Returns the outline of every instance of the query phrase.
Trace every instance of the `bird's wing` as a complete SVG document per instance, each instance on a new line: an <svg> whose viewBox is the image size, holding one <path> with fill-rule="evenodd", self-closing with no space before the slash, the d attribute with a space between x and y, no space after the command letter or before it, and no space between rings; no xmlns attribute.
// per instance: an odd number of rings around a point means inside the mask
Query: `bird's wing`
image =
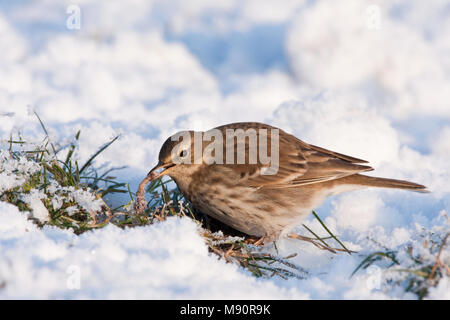
<svg viewBox="0 0 450 320"><path fill-rule="evenodd" d="M355 174L361 172L374 170L370 167L358 163L368 163L366 161L348 156L315 146L308 144L279 129L279 166L276 174L262 174L271 164L262 165L258 160L258 164L248 164L249 143L250 139L245 139L246 164L223 164L236 183L257 188L267 187L274 188L284 188L301 186L316 183L332 180ZM257 123L245 123L246 127L276 129L276 128ZM270 134L268 136L268 149L270 150L271 143ZM231 151L237 152L237 143L231 145L235 149ZM235 124L242 129L243 124ZM230 144L225 144L225 149L230 147Z"/></svg>

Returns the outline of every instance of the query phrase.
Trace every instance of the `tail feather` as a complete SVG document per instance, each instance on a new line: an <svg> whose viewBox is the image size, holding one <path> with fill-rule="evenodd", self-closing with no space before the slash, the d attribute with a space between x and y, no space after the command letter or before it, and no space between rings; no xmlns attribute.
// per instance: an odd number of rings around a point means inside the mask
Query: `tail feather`
<svg viewBox="0 0 450 320"><path fill-rule="evenodd" d="M412 191L428 193L429 192L425 186L415 183L403 180L399 180L386 178L374 177L357 174L345 178L350 178L347 183L352 183L372 187L390 188L410 190Z"/></svg>

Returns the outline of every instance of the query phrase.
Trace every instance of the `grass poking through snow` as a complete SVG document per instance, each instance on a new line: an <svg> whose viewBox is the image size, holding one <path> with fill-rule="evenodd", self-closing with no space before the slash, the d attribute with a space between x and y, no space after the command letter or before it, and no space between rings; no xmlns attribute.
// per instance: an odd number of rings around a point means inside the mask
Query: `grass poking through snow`
<svg viewBox="0 0 450 320"><path fill-rule="evenodd" d="M445 249L449 244L450 234L445 226L440 226L434 230L423 230L412 240L410 245L393 250L385 247L381 250L372 252L365 257L360 264L356 267L351 276L355 275L359 271L374 266L378 273L380 285L380 290L387 291L400 287L406 292L414 293L418 299L422 299L428 296L430 288L437 286L440 280L446 277L450 277L450 251Z"/></svg>
<svg viewBox="0 0 450 320"><path fill-rule="evenodd" d="M81 133L77 132L73 140L69 146L61 147L56 145L50 140L48 132L40 118L38 117L45 134L44 139L38 143L30 143L22 139L20 134L16 137L11 136L6 143L10 147L6 150L0 150L0 175L2 175L2 182L0 186L0 200L14 204L21 210L30 212L30 219L34 220L39 226L46 224L64 228L71 228L78 234L97 227L107 220L113 213L103 200L105 194L127 192L124 183L117 182L114 177L108 176L108 171L100 175L92 165L94 159L113 142L118 138L116 137L104 146L81 165L73 157Z"/></svg>

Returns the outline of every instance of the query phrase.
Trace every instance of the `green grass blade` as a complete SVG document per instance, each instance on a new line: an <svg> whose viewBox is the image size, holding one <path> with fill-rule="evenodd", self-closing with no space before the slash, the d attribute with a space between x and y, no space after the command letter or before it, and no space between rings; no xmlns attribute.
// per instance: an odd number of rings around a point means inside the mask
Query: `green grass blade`
<svg viewBox="0 0 450 320"><path fill-rule="evenodd" d="M90 166L93 160L101 153L106 149L114 142L119 138L119 135L118 135L109 142L102 147L95 153L91 156L87 162L83 165L79 171L79 174L81 174L86 168Z"/></svg>
<svg viewBox="0 0 450 320"><path fill-rule="evenodd" d="M366 268L376 261L381 259L382 258L386 258L390 259L393 263L399 265L399 263L395 257L395 252L391 251L387 252L382 252L378 251L371 254L366 257L357 267L352 273L350 277L351 277L362 267Z"/></svg>
<svg viewBox="0 0 450 320"><path fill-rule="evenodd" d="M38 118L38 122L39 121L42 128L47 138L48 139L49 139L49 135L47 130L43 122L35 110L33 110L33 112L36 116ZM53 144L54 143L50 143L51 146L54 153L55 154L57 153L55 148Z"/></svg>
<svg viewBox="0 0 450 320"><path fill-rule="evenodd" d="M315 217L324 228L330 235L330 236L338 242L347 253L351 254L351 251L345 247L345 245L331 232L318 216L315 212L314 210L313 212L312 212Z"/></svg>
<svg viewBox="0 0 450 320"><path fill-rule="evenodd" d="M330 247L325 241L310 229L310 228L303 224L303 228L304 226L309 232L315 236L317 240L324 244L326 247Z"/></svg>
<svg viewBox="0 0 450 320"><path fill-rule="evenodd" d="M129 183L126 183L127 188L131 201L135 201L134 200L132 193L130 189Z"/></svg>

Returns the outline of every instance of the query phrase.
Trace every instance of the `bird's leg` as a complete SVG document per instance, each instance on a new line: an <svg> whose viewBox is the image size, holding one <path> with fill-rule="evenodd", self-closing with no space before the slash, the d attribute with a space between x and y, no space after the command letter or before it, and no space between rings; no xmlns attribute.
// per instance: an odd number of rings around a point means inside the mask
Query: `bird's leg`
<svg viewBox="0 0 450 320"><path fill-rule="evenodd" d="M258 246L262 245L262 243L263 245L266 239L266 236L262 236L261 238L256 241L253 245Z"/></svg>
<svg viewBox="0 0 450 320"><path fill-rule="evenodd" d="M231 245L231 246L224 254L225 257L231 256L234 248L234 244Z"/></svg>

